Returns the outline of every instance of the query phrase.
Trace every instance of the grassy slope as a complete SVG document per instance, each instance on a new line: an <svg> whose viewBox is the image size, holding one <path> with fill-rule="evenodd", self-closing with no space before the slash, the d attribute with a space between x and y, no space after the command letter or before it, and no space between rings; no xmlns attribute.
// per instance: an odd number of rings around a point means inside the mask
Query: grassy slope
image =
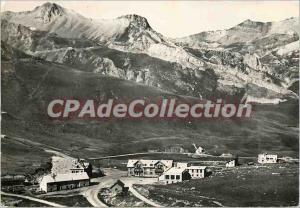
<svg viewBox="0 0 300 208"><path fill-rule="evenodd" d="M85 197L81 195L76 195L72 196L65 196L61 197L53 196L48 196L42 199L44 199L48 201L56 203L70 207L91 207L91 204L87 201Z"/></svg>
<svg viewBox="0 0 300 208"><path fill-rule="evenodd" d="M215 173L209 178L188 181L183 183L173 184L165 186L161 185L157 186L145 186L149 191L149 197L158 201L166 206L178 206L173 199L188 201L191 206L199 205L210 206L217 206L212 201L216 201L220 203L224 206L233 206L237 207L242 206L294 206L298 204L298 165L285 165L275 164L277 165L261 166L257 168L253 166L243 166L229 170Z"/></svg>
<svg viewBox="0 0 300 208"><path fill-rule="evenodd" d="M2 205L12 207L12 203L13 205L13 207L48 207L46 206L48 205L37 202L25 199L23 199L15 197L5 196L1 196L1 203ZM15 204L14 203L14 202L19 202Z"/></svg>
<svg viewBox="0 0 300 208"><path fill-rule="evenodd" d="M42 163L48 162L51 155L34 146L25 144L8 139L2 139L1 144L1 151L2 155L1 162L1 175L12 174L22 174L27 173L34 172L35 169L39 168Z"/></svg>
<svg viewBox="0 0 300 208"><path fill-rule="evenodd" d="M2 62L2 110L9 114L3 114L2 127L2 134L21 137L60 148L74 156L89 157L95 157L103 155L110 155L145 151L174 144L178 144L191 150L191 143L194 142L205 147L209 153L218 154L229 151L235 154L253 156L262 151L276 152L282 155L298 156L298 132L297 103L290 102L279 106L257 106L251 119L247 120L202 121L127 121L122 120L98 121L79 120L63 121L52 121L47 118L46 111L48 102L53 99L62 97L88 99L96 97L126 98L143 97L151 98L161 96L170 95L158 89L110 77L106 77L76 70L59 64L55 64L36 59L29 58L25 56L16 60L13 65L10 61ZM32 159L24 157L16 152L15 159L22 161L26 159L30 163ZM8 161L8 149L2 158L4 162ZM15 169L7 169L8 172Z"/></svg>

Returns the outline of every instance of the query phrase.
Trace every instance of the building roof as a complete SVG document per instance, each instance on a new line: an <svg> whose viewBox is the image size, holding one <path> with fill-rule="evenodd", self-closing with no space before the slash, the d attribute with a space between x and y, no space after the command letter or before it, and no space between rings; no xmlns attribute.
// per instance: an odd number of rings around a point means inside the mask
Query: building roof
<svg viewBox="0 0 300 208"><path fill-rule="evenodd" d="M191 167L187 167L187 169L201 169L202 170L208 168L205 166L189 166Z"/></svg>
<svg viewBox="0 0 300 208"><path fill-rule="evenodd" d="M70 181L84 180L88 180L89 178L89 177L86 172L81 172L83 173L74 173L60 174L54 175L56 174L50 174L46 175L42 178L42 182L43 181L47 183L57 182Z"/></svg>
<svg viewBox="0 0 300 208"><path fill-rule="evenodd" d="M277 157L277 154L273 154L263 153L262 154L258 154L258 156L266 156Z"/></svg>
<svg viewBox="0 0 300 208"><path fill-rule="evenodd" d="M173 167L171 168L164 173L163 175L174 175L181 174L186 171L186 168L183 168Z"/></svg>
<svg viewBox="0 0 300 208"><path fill-rule="evenodd" d="M176 162L175 165L175 167L179 167L184 168L188 167L188 163L184 162Z"/></svg>
<svg viewBox="0 0 300 208"><path fill-rule="evenodd" d="M140 160L128 160L127 167L127 168L131 167L135 167L133 166L138 162L142 163L144 167L152 167L159 162L163 163L165 166L170 167L172 166L173 162L173 160L146 160L142 159Z"/></svg>
<svg viewBox="0 0 300 208"><path fill-rule="evenodd" d="M117 180L110 188L112 188L116 185L120 185L121 187L125 187L125 185L121 180Z"/></svg>
<svg viewBox="0 0 300 208"><path fill-rule="evenodd" d="M138 160L129 159L127 164L127 168L130 167L134 167L135 164Z"/></svg>
<svg viewBox="0 0 300 208"><path fill-rule="evenodd" d="M83 161L85 160L80 160L72 158L65 158L57 156L53 156L52 159L52 167L51 172L55 174L61 174L70 173L72 169L82 169L82 170L88 166L90 164L86 162Z"/></svg>

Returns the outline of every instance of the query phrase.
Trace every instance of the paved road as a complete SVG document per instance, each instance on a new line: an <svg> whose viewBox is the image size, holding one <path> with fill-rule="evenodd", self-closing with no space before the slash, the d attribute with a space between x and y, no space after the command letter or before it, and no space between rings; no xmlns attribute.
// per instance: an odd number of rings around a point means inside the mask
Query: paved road
<svg viewBox="0 0 300 208"><path fill-rule="evenodd" d="M1 193L0 191L1 195L16 197L25 199L37 202L48 205L55 207L65 207L65 206L55 203L40 199L38 199L33 197L21 195L16 194L6 193L1 191Z"/></svg>

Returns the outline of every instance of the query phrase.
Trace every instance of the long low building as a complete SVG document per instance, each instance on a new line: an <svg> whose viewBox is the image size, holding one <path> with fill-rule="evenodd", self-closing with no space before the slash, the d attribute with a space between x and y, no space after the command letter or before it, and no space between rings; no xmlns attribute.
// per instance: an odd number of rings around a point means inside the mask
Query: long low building
<svg viewBox="0 0 300 208"><path fill-rule="evenodd" d="M273 155L265 153L261 154L259 154L258 157L258 163L264 164L273 163L277 163L278 157L277 155L273 154Z"/></svg>
<svg viewBox="0 0 300 208"><path fill-rule="evenodd" d="M173 160L146 160L142 159L140 160L128 160L127 166L128 172L128 176L148 177L157 177L161 175L166 171L171 168L173 164Z"/></svg>
<svg viewBox="0 0 300 208"><path fill-rule="evenodd" d="M78 188L82 187L89 186L90 182L89 176L88 176L86 172L79 172L81 173L56 174L51 174L43 176L43 177L40 183L40 190L46 192L50 192Z"/></svg>

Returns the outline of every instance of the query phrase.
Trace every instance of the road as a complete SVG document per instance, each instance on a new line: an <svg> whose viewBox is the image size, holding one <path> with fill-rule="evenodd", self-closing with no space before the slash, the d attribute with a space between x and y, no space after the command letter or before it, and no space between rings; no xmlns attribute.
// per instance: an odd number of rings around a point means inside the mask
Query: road
<svg viewBox="0 0 300 208"><path fill-rule="evenodd" d="M23 144L27 144L41 149L41 150L45 150L43 151L53 154L57 156L68 158L72 158L72 157L66 154L62 153L62 150L58 148L47 145L37 142L32 141L28 139L18 137L10 136L6 136L6 139L10 139L14 140Z"/></svg>
<svg viewBox="0 0 300 208"><path fill-rule="evenodd" d="M55 207L65 207L65 206L55 203L40 199L35 198L33 197L21 195L16 194L6 193L1 191L1 193L0 191L1 195L3 195L8 196L21 198L37 202L48 205Z"/></svg>
<svg viewBox="0 0 300 208"><path fill-rule="evenodd" d="M87 199L90 204L95 207L109 207L101 201L98 197L98 194L102 188L108 187L110 186L120 178L126 174L126 172L117 170L118 169L104 169L105 176L95 180L98 180L93 182L97 182L100 184L91 187L85 191L83 192L83 196Z"/></svg>
<svg viewBox="0 0 300 208"><path fill-rule="evenodd" d="M138 153L132 153L124 154L116 155L106 156L94 158L88 158L91 160L105 159L114 158L122 157L131 156L143 155L154 154L162 154L162 153L166 154L170 154L172 153L162 152L142 152ZM175 153L178 154L180 153ZM172 154L174 154L173 152Z"/></svg>
<svg viewBox="0 0 300 208"><path fill-rule="evenodd" d="M92 187L84 192L84 194L83 194L90 204L94 207L109 207L101 201L98 197L98 193L99 193L101 189L109 186L109 184L113 183L113 179L109 178L106 177L108 176L104 176L102 179L104 180L97 185L93 187Z"/></svg>
<svg viewBox="0 0 300 208"><path fill-rule="evenodd" d="M107 187L111 186L114 183L119 179L127 186L129 187L129 191L136 197L148 204L155 207L162 207L162 206L148 199L139 193L133 188L133 184L152 184L156 182L157 182L157 178L142 178L130 177L126 177L126 172L115 169L104 169L105 176L101 178L99 178L94 182L98 182L100 184L91 187L83 192L83 196L87 199L92 206L97 207L107 207L107 205L101 201L98 197L98 195L101 189Z"/></svg>
<svg viewBox="0 0 300 208"><path fill-rule="evenodd" d="M163 207L163 206L154 202L140 194L140 193L133 188L133 185L136 184L152 184L158 181L158 179L156 178L142 178L128 177L124 177L120 179L123 181L125 185L129 187L129 190L134 196L143 201L149 205L156 207Z"/></svg>

